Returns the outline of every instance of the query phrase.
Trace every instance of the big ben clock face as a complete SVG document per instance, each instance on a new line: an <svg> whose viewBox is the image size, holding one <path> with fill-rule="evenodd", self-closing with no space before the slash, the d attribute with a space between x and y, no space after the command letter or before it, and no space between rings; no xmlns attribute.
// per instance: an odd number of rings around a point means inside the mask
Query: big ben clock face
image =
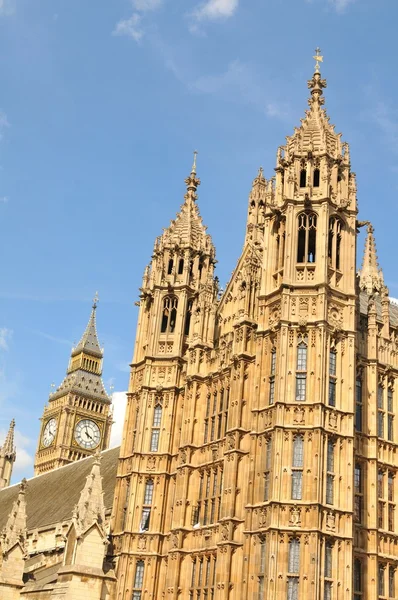
<svg viewBox="0 0 398 600"><path fill-rule="evenodd" d="M43 431L42 440L42 444L45 448L46 447L50 446L53 442L55 438L57 427L57 423L55 418L51 418L46 424Z"/></svg>
<svg viewBox="0 0 398 600"><path fill-rule="evenodd" d="M98 446L100 439L100 431L98 426L93 420L85 419L78 422L75 428L75 434L74 432L75 439L80 446L86 449L92 449Z"/></svg>

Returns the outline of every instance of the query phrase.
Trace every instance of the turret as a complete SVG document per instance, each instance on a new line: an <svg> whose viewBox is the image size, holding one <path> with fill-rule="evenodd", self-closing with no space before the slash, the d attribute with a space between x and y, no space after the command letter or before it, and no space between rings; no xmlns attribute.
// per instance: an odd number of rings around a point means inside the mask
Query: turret
<svg viewBox="0 0 398 600"><path fill-rule="evenodd" d="M26 482L24 478L20 484L19 493L17 499L13 505L5 526L0 536L0 596L2 600L18 600L23 586L24 561L26 557L27 525L26 504L25 500Z"/></svg>
<svg viewBox="0 0 398 600"><path fill-rule="evenodd" d="M16 459L16 450L14 444L14 438L15 420L13 419L10 424L8 432L5 440L0 450L0 489L2 489L9 486L12 474L12 470Z"/></svg>
<svg viewBox="0 0 398 600"><path fill-rule="evenodd" d="M377 257L376 244L374 236L374 228L369 222L367 225L367 236L365 242L364 254L361 268L359 272L359 283L360 289L365 291L370 295L376 292L380 293L384 286L384 281L382 269L379 266Z"/></svg>

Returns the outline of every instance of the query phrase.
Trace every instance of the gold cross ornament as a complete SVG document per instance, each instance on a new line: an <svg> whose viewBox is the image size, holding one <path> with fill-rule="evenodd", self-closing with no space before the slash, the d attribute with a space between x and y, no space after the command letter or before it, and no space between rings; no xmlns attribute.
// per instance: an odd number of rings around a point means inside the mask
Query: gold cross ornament
<svg viewBox="0 0 398 600"><path fill-rule="evenodd" d="M319 63L323 62L323 56L321 56L321 50L318 46L315 51L315 56L313 56L313 59L316 61L315 70L316 73L319 73Z"/></svg>

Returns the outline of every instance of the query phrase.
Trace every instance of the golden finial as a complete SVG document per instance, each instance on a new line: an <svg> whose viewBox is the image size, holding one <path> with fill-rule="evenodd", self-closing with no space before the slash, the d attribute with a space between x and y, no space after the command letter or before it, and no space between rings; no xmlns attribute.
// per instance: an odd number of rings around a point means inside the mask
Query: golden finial
<svg viewBox="0 0 398 600"><path fill-rule="evenodd" d="M198 152L198 151L195 150L193 154L194 154L194 160L193 162L192 169L191 173L196 175L196 160Z"/></svg>
<svg viewBox="0 0 398 600"><path fill-rule="evenodd" d="M98 291L97 290L93 299L93 308L96 308L98 303L99 299Z"/></svg>
<svg viewBox="0 0 398 600"><path fill-rule="evenodd" d="M319 67L320 66L319 63L323 62L323 56L321 56L321 50L318 46L315 50L315 56L313 56L313 58L316 62L315 67L315 73L319 73L320 72Z"/></svg>

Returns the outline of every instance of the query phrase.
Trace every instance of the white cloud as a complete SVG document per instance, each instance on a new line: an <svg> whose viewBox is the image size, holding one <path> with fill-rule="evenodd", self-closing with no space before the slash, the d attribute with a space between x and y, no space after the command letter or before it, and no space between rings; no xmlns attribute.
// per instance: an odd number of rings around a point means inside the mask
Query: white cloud
<svg viewBox="0 0 398 600"><path fill-rule="evenodd" d="M0 16L7 16L13 14L15 10L16 6L15 0L0 0Z"/></svg>
<svg viewBox="0 0 398 600"><path fill-rule="evenodd" d="M112 396L113 418L113 422L110 439L110 447L114 447L120 445L122 440L123 429L126 409L127 403L127 392L115 392Z"/></svg>
<svg viewBox="0 0 398 600"><path fill-rule="evenodd" d="M138 11L144 12L151 11L158 9L162 4L164 0L132 0L132 4L134 9Z"/></svg>
<svg viewBox="0 0 398 600"><path fill-rule="evenodd" d="M113 32L113 35L121 36L122 35L126 35L132 38L137 42L139 42L143 35L143 31L141 27L141 15L137 13L133 13L129 19L122 20L118 22Z"/></svg>
<svg viewBox="0 0 398 600"><path fill-rule="evenodd" d="M329 1L334 7L338 13L343 13L349 5L356 1L357 0L329 0Z"/></svg>
<svg viewBox="0 0 398 600"><path fill-rule="evenodd" d="M215 75L209 75L200 77L189 86L193 90L208 94L216 94L223 95L230 100L241 102L253 106L271 118L284 118L289 115L289 109L287 104L270 98L269 90L272 86L267 86L263 80L257 76L251 66L238 60L231 61L226 70L222 73Z"/></svg>
<svg viewBox="0 0 398 600"><path fill-rule="evenodd" d="M200 5L193 13L193 16L198 20L206 20L204 19L213 20L224 19L232 17L238 8L239 0L207 0L204 4Z"/></svg>
<svg viewBox="0 0 398 600"><path fill-rule="evenodd" d="M13 331L7 328L3 327L4 328L0 328L0 350L7 351L8 349L8 343L12 336L13 332Z"/></svg>

